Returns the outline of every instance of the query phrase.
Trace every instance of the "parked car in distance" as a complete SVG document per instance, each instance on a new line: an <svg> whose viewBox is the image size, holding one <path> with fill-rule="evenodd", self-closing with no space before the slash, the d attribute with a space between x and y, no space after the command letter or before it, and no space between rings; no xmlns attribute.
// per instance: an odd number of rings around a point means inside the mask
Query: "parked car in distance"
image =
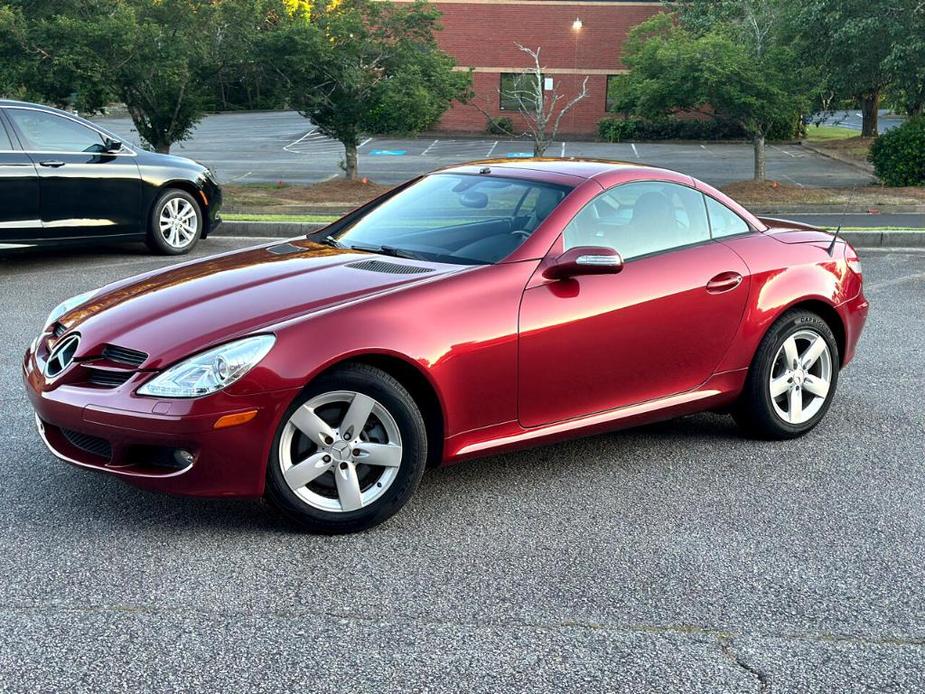
<svg viewBox="0 0 925 694"><path fill-rule="evenodd" d="M221 190L208 168L185 158L145 151L121 142L117 136L82 118L50 107L0 99L0 249L97 241L144 241L153 252L170 255L186 254L220 224Z"/></svg>
<svg viewBox="0 0 925 694"><path fill-rule="evenodd" d="M75 465L112 474L139 487L192 495L265 496L313 531L334 533L367 529L394 514L410 499L428 463L448 465L467 458L709 410L729 411L750 435L782 439L804 435L820 422L833 400L840 370L851 360L868 311L859 259L849 243L806 225L756 217L715 189L680 173L639 165L587 160L493 160L445 169L402 185L309 237L276 242L122 280L58 305L25 355L22 371L39 430L52 453Z"/></svg>

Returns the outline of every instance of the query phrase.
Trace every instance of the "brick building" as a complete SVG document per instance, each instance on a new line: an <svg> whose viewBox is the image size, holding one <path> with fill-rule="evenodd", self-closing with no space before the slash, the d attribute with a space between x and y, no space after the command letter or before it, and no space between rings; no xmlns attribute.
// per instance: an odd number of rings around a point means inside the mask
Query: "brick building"
<svg viewBox="0 0 925 694"><path fill-rule="evenodd" d="M442 13L443 31L438 34L438 41L443 49L454 57L461 68L472 68L475 100L484 111L494 116L509 116L519 128L516 102L503 96L517 76L531 65L531 58L516 47L515 42L532 49L540 47L545 82L569 100L577 92L584 77L588 76L588 96L564 117L560 130L561 134L584 135L596 133L598 121L607 115L608 80L627 71L620 60L623 41L631 28L661 10L660 1L580 0L432 0ZM439 129L452 132L484 132L487 118L475 106L455 104L443 117Z"/></svg>

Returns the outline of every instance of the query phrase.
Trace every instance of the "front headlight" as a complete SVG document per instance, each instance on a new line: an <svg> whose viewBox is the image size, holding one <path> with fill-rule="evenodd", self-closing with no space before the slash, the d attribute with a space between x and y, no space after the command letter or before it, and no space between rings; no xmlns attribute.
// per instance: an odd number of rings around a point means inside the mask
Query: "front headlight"
<svg viewBox="0 0 925 694"><path fill-rule="evenodd" d="M144 385L137 391L139 395L176 398L194 398L204 396L223 389L240 379L262 360L274 345L275 337L271 335L260 335L231 342L189 358L171 367Z"/></svg>
<svg viewBox="0 0 925 694"><path fill-rule="evenodd" d="M62 316L68 312L93 298L99 292L99 288L69 298L57 305L51 312L45 322L44 329L45 331Z"/></svg>

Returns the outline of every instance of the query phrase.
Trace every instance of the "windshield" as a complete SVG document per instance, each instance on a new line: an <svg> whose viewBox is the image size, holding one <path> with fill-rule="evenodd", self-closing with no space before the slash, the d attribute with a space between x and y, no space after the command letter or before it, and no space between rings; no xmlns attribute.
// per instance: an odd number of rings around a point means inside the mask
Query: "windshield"
<svg viewBox="0 0 925 694"><path fill-rule="evenodd" d="M328 237L328 242L344 247L381 252L399 256L462 264L488 264L500 261L521 245L569 192L567 187L520 179L461 174L436 174L424 178L397 194L352 223Z"/></svg>

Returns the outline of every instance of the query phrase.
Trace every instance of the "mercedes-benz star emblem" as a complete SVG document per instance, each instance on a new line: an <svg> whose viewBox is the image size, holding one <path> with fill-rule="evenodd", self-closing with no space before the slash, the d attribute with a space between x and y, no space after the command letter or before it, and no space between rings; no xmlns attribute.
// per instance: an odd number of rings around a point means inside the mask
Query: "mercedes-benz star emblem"
<svg viewBox="0 0 925 694"><path fill-rule="evenodd" d="M45 366L45 375L50 378L61 374L72 362L76 353L80 340L80 336L75 334L64 339L55 346L51 353Z"/></svg>

